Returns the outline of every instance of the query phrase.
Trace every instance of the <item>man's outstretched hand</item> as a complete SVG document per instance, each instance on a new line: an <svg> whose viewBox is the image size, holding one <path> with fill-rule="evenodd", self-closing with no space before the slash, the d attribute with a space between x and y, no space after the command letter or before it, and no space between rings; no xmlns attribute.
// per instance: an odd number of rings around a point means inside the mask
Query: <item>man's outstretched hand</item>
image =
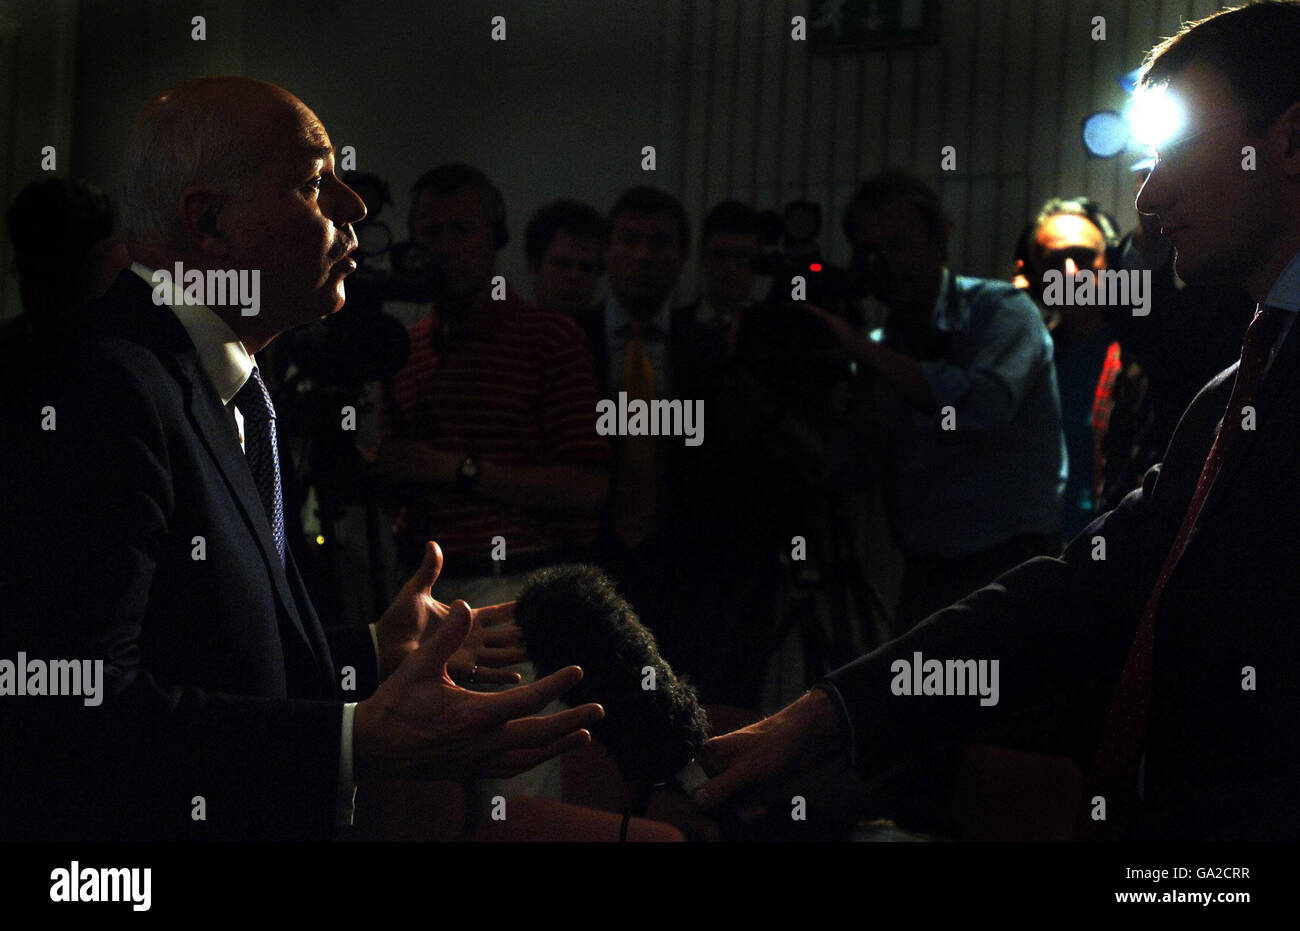
<svg viewBox="0 0 1300 931"><path fill-rule="evenodd" d="M427 541L421 565L403 587L392 604L375 625L379 649L379 677L381 682L395 671L406 656L419 648L451 614L451 607L433 598L431 590L443 568L443 555L437 542ZM469 635L447 663L452 675L459 682L486 684L513 684L521 680L519 675L503 668L526 661L521 631L513 622L513 602L470 610L473 624Z"/></svg>
<svg viewBox="0 0 1300 931"><path fill-rule="evenodd" d="M529 769L544 761L591 741L587 728L605 717L601 705L589 704L546 716L528 718L581 681L582 669L573 665L528 685L496 693L471 692L456 685L448 674L448 663L471 631L473 620L467 603L457 600L423 643L406 657L371 697L356 706L353 732L355 769L359 779L370 773L458 781L479 777L508 777Z"/></svg>
<svg viewBox="0 0 1300 931"><path fill-rule="evenodd" d="M722 804L736 795L785 773L806 768L832 755L837 749L837 714L828 695L822 689L813 689L776 714L745 728L710 739L700 751L699 762L712 777L695 791L693 798L700 807L707 809Z"/></svg>

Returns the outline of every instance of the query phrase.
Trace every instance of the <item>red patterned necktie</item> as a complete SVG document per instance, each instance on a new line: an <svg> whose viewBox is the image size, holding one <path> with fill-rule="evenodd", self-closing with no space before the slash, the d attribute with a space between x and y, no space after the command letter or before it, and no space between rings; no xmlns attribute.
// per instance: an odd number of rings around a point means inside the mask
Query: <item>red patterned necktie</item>
<svg viewBox="0 0 1300 931"><path fill-rule="evenodd" d="M1252 403L1264 376L1270 352L1290 312L1273 308L1260 308L1246 331L1239 367L1227 407L1180 528L1158 576L1132 644L1108 714L1083 801L1082 832L1087 839L1110 840L1119 838L1131 817L1147 718L1155 616L1159 599L1178 562L1218 473L1242 433L1243 408ZM1105 799L1106 815L1104 822L1091 819L1092 799L1099 795Z"/></svg>

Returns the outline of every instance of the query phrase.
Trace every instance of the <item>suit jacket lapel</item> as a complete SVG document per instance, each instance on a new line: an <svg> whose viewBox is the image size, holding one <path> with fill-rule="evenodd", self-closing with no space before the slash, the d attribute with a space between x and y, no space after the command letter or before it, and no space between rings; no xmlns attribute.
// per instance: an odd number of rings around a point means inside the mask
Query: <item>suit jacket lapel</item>
<svg viewBox="0 0 1300 931"><path fill-rule="evenodd" d="M1230 483L1239 470L1240 464L1260 440L1259 433L1276 434L1275 422L1282 418L1295 416L1297 381L1300 376L1300 320L1294 322L1264 379L1254 401L1256 429L1239 431L1236 441L1236 446L1221 467L1202 510L1202 519L1220 503ZM1225 417L1242 417L1242 411L1225 411Z"/></svg>
<svg viewBox="0 0 1300 931"><path fill-rule="evenodd" d="M153 305L149 286L129 270L122 272L114 288L126 288L127 292L119 306L133 308L129 318L121 320L127 335L154 349L165 363L170 363L185 392L187 411L196 433L216 464L241 513L247 528L256 541L273 583L276 596L304 646L321 662L323 658L318 646L321 639L318 629L310 636L291 591L285 570L281 567L264 508L228 412L199 361L197 353L184 328L169 309Z"/></svg>
<svg viewBox="0 0 1300 931"><path fill-rule="evenodd" d="M273 581L276 593L299 636L310 649L311 641L290 590L285 570L281 565L261 498L224 406L199 363L193 350L176 358L187 381L187 407L197 434L211 455L238 505L248 529L257 541L260 552Z"/></svg>

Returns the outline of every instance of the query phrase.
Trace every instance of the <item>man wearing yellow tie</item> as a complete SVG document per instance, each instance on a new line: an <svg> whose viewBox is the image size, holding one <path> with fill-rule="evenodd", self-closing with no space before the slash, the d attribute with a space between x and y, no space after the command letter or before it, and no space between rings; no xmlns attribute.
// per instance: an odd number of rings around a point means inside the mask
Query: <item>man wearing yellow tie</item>
<svg viewBox="0 0 1300 931"><path fill-rule="evenodd" d="M683 403L706 400L711 392L710 385L724 358L724 346L716 331L695 322L689 314L674 310L670 302L689 248L689 223L682 205L671 195L652 187L636 187L621 193L609 215L610 241L605 258L611 294L579 318L590 339L595 358L601 399L617 400L621 391L628 400L681 399ZM687 446L682 437L658 435L614 436L615 464L610 499L601 527L604 561L649 626L654 630L669 661L691 672L700 618L679 618L669 609L696 570L703 568L690 551L685 527L701 504L691 482L700 448Z"/></svg>

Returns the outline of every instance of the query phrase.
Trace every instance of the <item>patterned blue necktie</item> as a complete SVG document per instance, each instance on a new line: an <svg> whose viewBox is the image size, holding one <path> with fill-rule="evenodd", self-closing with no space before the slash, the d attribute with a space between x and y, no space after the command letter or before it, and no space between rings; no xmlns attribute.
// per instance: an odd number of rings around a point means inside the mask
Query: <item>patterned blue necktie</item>
<svg viewBox="0 0 1300 931"><path fill-rule="evenodd" d="M282 566L285 562L285 537L283 503L274 406L257 367L254 366L250 377L233 399L245 421L245 455L254 478L271 526L272 533Z"/></svg>

